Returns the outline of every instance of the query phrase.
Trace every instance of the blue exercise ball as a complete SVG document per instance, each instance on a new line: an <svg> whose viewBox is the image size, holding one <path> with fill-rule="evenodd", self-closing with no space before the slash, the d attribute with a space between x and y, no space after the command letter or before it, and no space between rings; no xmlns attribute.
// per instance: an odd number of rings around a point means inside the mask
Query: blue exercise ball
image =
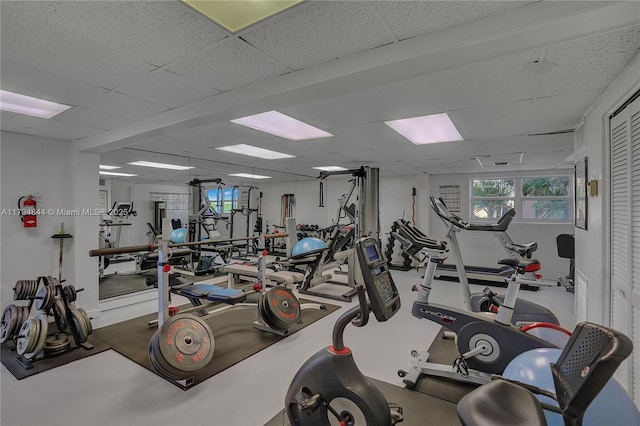
<svg viewBox="0 0 640 426"><path fill-rule="evenodd" d="M613 377L605 386L588 407L583 420L583 426L622 425L640 425L640 413L626 391ZM542 389L555 393L555 388L551 371L550 364L556 362L562 350L553 348L544 348L527 351L517 356L509 363L502 375L507 378L534 385ZM562 415L546 410L544 410L548 426L564 426ZM558 406L552 399L541 395L536 395L540 401L551 405Z"/></svg>
<svg viewBox="0 0 640 426"><path fill-rule="evenodd" d="M306 237L301 240L296 244L292 250L292 257L297 258L314 255L328 249L328 245L322 240L318 238L312 237Z"/></svg>
<svg viewBox="0 0 640 426"><path fill-rule="evenodd" d="M173 230L170 235L170 241L171 243L180 244L185 242L186 241L187 229L185 228L180 228Z"/></svg>

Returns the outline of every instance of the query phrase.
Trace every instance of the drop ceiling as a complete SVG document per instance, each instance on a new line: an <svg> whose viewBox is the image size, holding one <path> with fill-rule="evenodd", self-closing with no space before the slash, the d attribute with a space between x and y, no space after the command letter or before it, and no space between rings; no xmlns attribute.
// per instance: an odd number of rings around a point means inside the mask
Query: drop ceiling
<svg viewBox="0 0 640 426"><path fill-rule="evenodd" d="M124 166L117 171L138 173L137 182L183 182L192 177L215 177L238 172L264 174L281 181L316 177L314 166L337 165L353 169L363 164L379 167L383 176L560 169L572 167L573 130L596 99L640 50L640 2L415 1L306 1L237 33L228 32L179 1L33 1L25 2L1 1L1 88L74 106L50 121L2 112L2 130L73 141L79 149L99 152L103 163ZM464 137L465 141L416 146L385 125L383 121L447 112ZM293 142L228 122L233 119L274 109L334 134L331 138ZM269 161L218 151L215 147L243 143L292 154L295 158ZM138 159L195 166L188 172L169 172L126 165ZM536 61L553 63L551 71L535 75L524 67Z"/></svg>

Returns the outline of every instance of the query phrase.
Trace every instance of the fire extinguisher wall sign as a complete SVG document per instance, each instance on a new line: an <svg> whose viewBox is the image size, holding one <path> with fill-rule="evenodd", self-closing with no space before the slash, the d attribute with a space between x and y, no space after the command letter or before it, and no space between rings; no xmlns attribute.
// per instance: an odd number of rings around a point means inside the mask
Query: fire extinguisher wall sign
<svg viewBox="0 0 640 426"><path fill-rule="evenodd" d="M29 195L21 197L18 201L20 212L21 219L23 223L23 228L33 228L37 227L37 204L36 200L33 195Z"/></svg>

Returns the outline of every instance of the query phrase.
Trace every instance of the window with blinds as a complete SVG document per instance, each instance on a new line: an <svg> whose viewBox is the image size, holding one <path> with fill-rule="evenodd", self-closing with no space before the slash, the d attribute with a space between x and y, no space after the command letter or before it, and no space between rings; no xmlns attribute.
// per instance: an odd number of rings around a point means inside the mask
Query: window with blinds
<svg viewBox="0 0 640 426"><path fill-rule="evenodd" d="M611 326L627 335L633 340L635 348L640 348L640 99L636 96L634 100L626 105L624 109L619 109L610 119L610 194L611 222L610 226L611 246ZM627 379L626 386L636 403L640 405L640 351L634 350L630 359L622 368L626 368L625 375Z"/></svg>

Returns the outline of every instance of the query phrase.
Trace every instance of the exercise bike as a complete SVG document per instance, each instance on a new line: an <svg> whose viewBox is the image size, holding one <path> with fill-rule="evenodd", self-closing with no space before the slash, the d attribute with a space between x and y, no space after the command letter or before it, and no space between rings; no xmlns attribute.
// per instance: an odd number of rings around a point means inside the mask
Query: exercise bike
<svg viewBox="0 0 640 426"><path fill-rule="evenodd" d="M428 260L424 278L418 289L418 294L411 311L415 317L427 319L440 325L454 333L459 356L453 363L453 367L429 362L429 351L412 351L413 359L411 368L407 370L399 370L398 374L408 388L414 388L420 376L424 374L481 384L487 383L491 378L491 374L501 374L512 359L526 351L539 348L561 348L568 340L571 333L555 324L538 323L530 327L532 333L511 324L520 283L516 281L510 281L507 291L496 314L466 311L447 306L430 303L431 284L437 267L443 260L447 251L446 242L439 240L433 240L425 248L428 253ZM543 330L543 334L535 335Z"/></svg>
<svg viewBox="0 0 640 426"><path fill-rule="evenodd" d="M396 230L391 232L391 236L400 243L402 251L418 262L418 266L423 266L430 261L436 263L438 267L443 263L449 250L445 241L431 238L406 221L400 220L395 222L394 226ZM559 324L557 317L547 308L538 304L518 298L515 303L512 321L513 325L524 325L534 322L541 322ZM485 288L482 293L471 293L468 284L461 283L465 304L468 310L475 312L491 312L496 313L503 300L504 295L494 293L489 287ZM515 262L514 266L516 273L527 267L527 262Z"/></svg>
<svg viewBox="0 0 640 426"><path fill-rule="evenodd" d="M370 237L364 237L357 242L354 248L364 284L356 286L359 304L343 314L334 325L332 345L317 352L297 372L286 394L285 407L287 415L292 425L375 425L382 426L393 425L403 420L401 407L391 408L378 388L357 369L350 349L343 344L343 333L349 322L358 327L366 326L371 310L378 321L382 322L387 320L397 313L401 305L398 292L383 258L377 240ZM365 288L369 300L366 299Z"/></svg>

